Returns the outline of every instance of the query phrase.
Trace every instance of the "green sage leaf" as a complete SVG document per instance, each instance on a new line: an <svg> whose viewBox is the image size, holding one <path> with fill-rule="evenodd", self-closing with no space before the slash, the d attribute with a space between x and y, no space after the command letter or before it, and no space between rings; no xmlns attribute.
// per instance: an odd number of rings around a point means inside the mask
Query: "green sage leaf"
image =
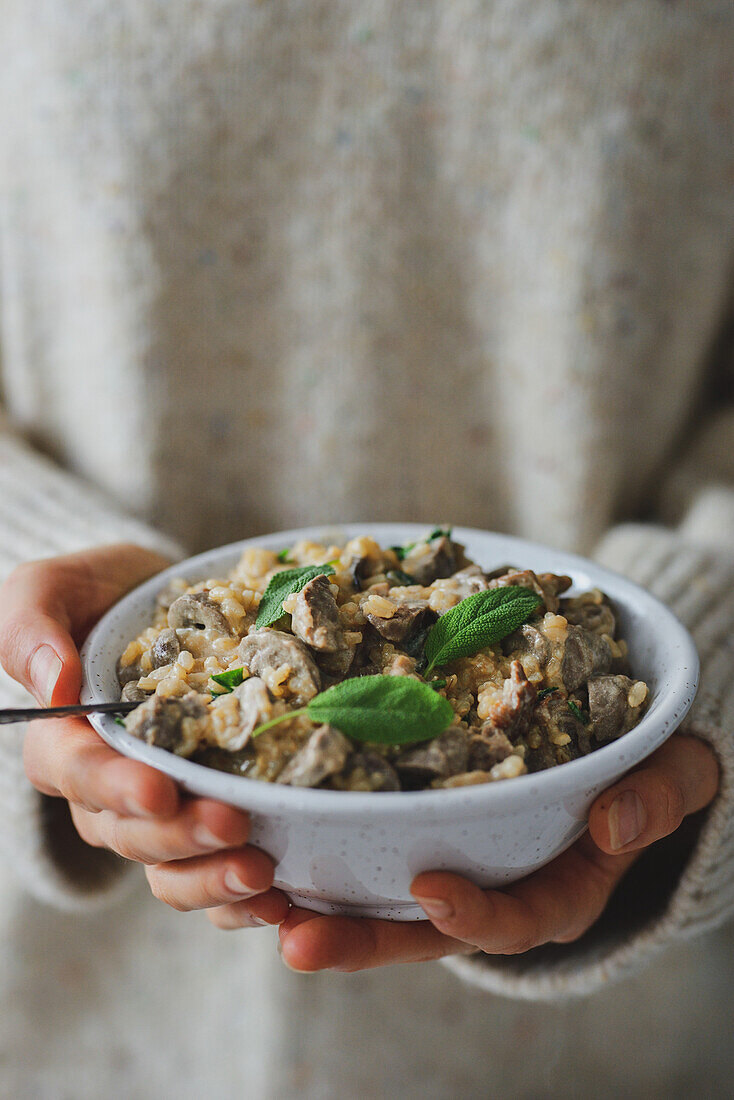
<svg viewBox="0 0 734 1100"><path fill-rule="evenodd" d="M283 602L288 596L301 590L310 580L320 575L332 575L334 571L333 567L328 564L307 566L279 572L272 577L261 599L255 626L259 628L268 626L280 619L283 614Z"/></svg>
<svg viewBox="0 0 734 1100"><path fill-rule="evenodd" d="M285 563L289 561L290 548L283 548L277 555L277 560L281 563Z"/></svg>
<svg viewBox="0 0 734 1100"><path fill-rule="evenodd" d="M441 617L428 633L425 645L425 654L428 660L427 671L462 656L471 656L487 646L493 645L527 621L542 601L541 597L531 589L518 586L509 586L491 589L469 596Z"/></svg>
<svg viewBox="0 0 734 1100"><path fill-rule="evenodd" d="M557 691L558 689L554 687L544 687L538 691L537 696L537 700L539 701L543 699Z"/></svg>
<svg viewBox="0 0 734 1100"><path fill-rule="evenodd" d="M231 669L219 674L213 674L210 678L219 685L225 688L227 692L232 692L234 688L238 686L243 682L244 676L244 671L242 667Z"/></svg>
<svg viewBox="0 0 734 1100"><path fill-rule="evenodd" d="M374 675L350 679L337 684L316 696L307 706L308 715L314 722L331 724L352 740L394 745L419 742L431 739L445 730L455 718L451 704L427 684L408 677L381 675Z"/></svg>

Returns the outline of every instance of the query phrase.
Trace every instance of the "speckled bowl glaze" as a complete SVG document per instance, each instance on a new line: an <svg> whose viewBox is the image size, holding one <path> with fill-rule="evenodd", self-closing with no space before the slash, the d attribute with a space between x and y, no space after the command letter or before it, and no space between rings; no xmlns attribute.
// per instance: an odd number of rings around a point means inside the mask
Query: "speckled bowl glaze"
<svg viewBox="0 0 734 1100"><path fill-rule="evenodd" d="M298 905L316 911L403 921L425 919L409 892L410 881L422 870L445 869L464 874L482 887L504 886L555 858L585 831L590 804L599 793L661 745L678 726L692 704L698 680L698 658L690 635L664 606L639 587L585 559L516 538L459 527L453 533L473 559L488 570L506 562L538 571L564 572L573 578L575 591L598 586L611 597L619 614L621 635L628 641L633 674L649 683L652 699L643 720L628 734L582 759L536 774L465 788L389 793L363 793L291 788L215 771L140 742L108 716L92 715L90 721L106 742L121 753L147 763L174 778L186 791L242 807L251 813L251 841L276 860L275 882ZM184 576L190 583L229 572L246 546L256 545L278 550L302 538L337 544L362 533L370 535L383 545L402 544L425 533L425 525L363 524L280 532L215 549L180 563L138 587L110 610L91 632L82 651L84 703L118 698L115 662L129 640L150 622L156 594L172 576Z"/></svg>

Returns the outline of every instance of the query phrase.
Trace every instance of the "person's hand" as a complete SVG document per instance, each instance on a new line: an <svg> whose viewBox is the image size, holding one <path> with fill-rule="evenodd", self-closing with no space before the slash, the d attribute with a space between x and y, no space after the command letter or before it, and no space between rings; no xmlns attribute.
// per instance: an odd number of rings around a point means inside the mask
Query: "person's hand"
<svg viewBox="0 0 734 1100"><path fill-rule="evenodd" d="M299 971L333 970L352 971L395 963L426 961L449 955L480 951L500 955L518 954L545 943L569 943L579 938L600 916L620 879L645 848L676 830L685 816L703 808L714 798L718 785L718 766L713 753L704 743L690 736L675 735L639 767L600 796L591 807L588 833L552 863L504 890L481 890L459 875L445 872L425 872L414 879L410 890L430 920L416 923L394 923L378 920L321 916L294 908L280 928L281 951L286 964Z"/></svg>
<svg viewBox="0 0 734 1100"><path fill-rule="evenodd" d="M263 852L247 846L248 822L247 814L211 800L182 797L172 779L143 764L120 756L103 742L85 719L45 719L29 724L24 749L24 764L31 783L42 793L68 800L74 824L81 838L92 846L108 848L127 859L142 862L153 894L178 910L224 906L213 919L223 927L280 922L288 911L287 898L272 886L273 864ZM77 648L97 619L129 590L170 563L155 553L131 545L120 545L21 565L0 588L0 662L10 675L29 690L42 706L76 703L82 675Z"/></svg>

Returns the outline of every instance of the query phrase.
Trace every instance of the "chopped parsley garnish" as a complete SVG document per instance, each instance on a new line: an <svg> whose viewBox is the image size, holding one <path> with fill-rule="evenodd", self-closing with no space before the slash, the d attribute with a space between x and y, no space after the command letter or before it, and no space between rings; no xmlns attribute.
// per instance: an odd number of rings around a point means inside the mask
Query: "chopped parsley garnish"
<svg viewBox="0 0 734 1100"><path fill-rule="evenodd" d="M428 543L434 540L442 537L451 538L453 528L447 528L435 527L424 539L401 546L393 546L389 547L396 555L400 561L403 561L412 550L423 542Z"/></svg>
<svg viewBox="0 0 734 1100"><path fill-rule="evenodd" d="M573 700L568 700L568 708L575 717L585 725L589 724L590 718Z"/></svg>
<svg viewBox="0 0 734 1100"><path fill-rule="evenodd" d="M387 581L390 581L393 587L414 585L417 583L414 577L400 569L393 570L389 570L386 574Z"/></svg>

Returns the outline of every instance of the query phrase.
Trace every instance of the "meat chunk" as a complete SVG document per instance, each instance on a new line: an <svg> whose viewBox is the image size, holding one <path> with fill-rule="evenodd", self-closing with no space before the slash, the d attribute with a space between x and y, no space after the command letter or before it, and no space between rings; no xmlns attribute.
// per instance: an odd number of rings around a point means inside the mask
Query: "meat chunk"
<svg viewBox="0 0 734 1100"><path fill-rule="evenodd" d="M556 613L559 605L558 595L569 588L573 582L569 576L546 573L537 575L531 570L522 570L508 573L493 579L488 584L489 588L516 586L530 588L542 597L546 610Z"/></svg>
<svg viewBox="0 0 734 1100"><path fill-rule="evenodd" d="M401 643L418 632L433 624L438 618L437 614L425 603L407 602L399 605L391 618L382 618L372 613L367 613L366 618L377 632L388 641Z"/></svg>
<svg viewBox="0 0 734 1100"><path fill-rule="evenodd" d="M236 687L233 692L220 696L214 700L211 707L212 729L212 740L220 747L232 752L241 750L247 744L254 729L273 717L273 704L266 685L259 677L251 676Z"/></svg>
<svg viewBox="0 0 734 1100"><path fill-rule="evenodd" d="M346 645L341 649L332 653L325 652L317 655L318 668L328 677L338 680L345 678L349 673L355 658L356 648Z"/></svg>
<svg viewBox="0 0 734 1100"><path fill-rule="evenodd" d="M403 559L403 569L419 584L425 586L431 584L434 580L451 576L463 562L463 547L446 536L441 536L427 542L416 544Z"/></svg>
<svg viewBox="0 0 734 1100"><path fill-rule="evenodd" d="M365 585L365 581L374 574L374 565L368 556L354 558L349 568L353 583L356 591L361 591Z"/></svg>
<svg viewBox="0 0 734 1100"><path fill-rule="evenodd" d="M521 661L527 672L534 679L540 679L545 671L552 665L556 667L551 683L561 687L561 682L555 679L559 667L562 686L569 692L575 691L585 683L589 676L609 672L612 666L612 651L608 641L600 635L589 631L583 627L565 623L560 617L549 625L545 620L536 626L526 624L505 639L504 646L505 653Z"/></svg>
<svg viewBox="0 0 734 1100"><path fill-rule="evenodd" d="M238 752L230 752L214 746L201 746L194 754L192 758L196 763L235 775L246 776L252 771L255 757L251 742L244 749Z"/></svg>
<svg viewBox="0 0 734 1100"><path fill-rule="evenodd" d="M482 735L489 737L497 731L503 731L511 741L516 741L527 733L532 716L537 693L535 686L527 679L521 661L515 660L510 665L510 677L505 680L503 685L502 698L491 706L489 715L482 728Z"/></svg>
<svg viewBox="0 0 734 1100"><path fill-rule="evenodd" d="M253 676L266 677L267 673L275 671L285 665L291 666L288 682L291 691L303 701L307 702L317 694L321 686L321 677L315 661L302 641L286 633L268 628L263 628L250 634L241 641L238 652L240 658Z"/></svg>
<svg viewBox="0 0 734 1100"><path fill-rule="evenodd" d="M616 627L616 619L611 606L606 597L601 593L597 591L566 599L560 601L560 612L571 624L581 626L589 632L614 638Z"/></svg>
<svg viewBox="0 0 734 1100"><path fill-rule="evenodd" d="M173 662L180 651L180 644L174 630L166 628L160 633L151 650L151 669L157 669ZM124 667L118 660L117 674L120 684L124 686L137 681L146 675L146 674L138 660ZM135 697L129 694L123 697L128 701L135 701Z"/></svg>
<svg viewBox="0 0 734 1100"><path fill-rule="evenodd" d="M348 762L344 770L331 778L331 785L340 790L363 791L400 791L400 785L397 773L388 761L376 752L365 751L354 754Z"/></svg>
<svg viewBox="0 0 734 1100"><path fill-rule="evenodd" d="M584 684L589 677L609 672L612 664L612 650L606 639L579 626L569 625L564 645L561 672L562 681L568 691L573 692Z"/></svg>
<svg viewBox="0 0 734 1100"><path fill-rule="evenodd" d="M504 653L515 657L521 661L530 658L530 663L540 671L545 668L552 655L552 647L547 637L536 627L529 624L525 624L506 638L503 644Z"/></svg>
<svg viewBox="0 0 734 1100"><path fill-rule="evenodd" d="M324 652L332 653L346 647L343 631L340 624L338 608L327 575L319 575L314 578L297 594L294 608L292 612L292 628L294 633L312 648Z"/></svg>
<svg viewBox="0 0 734 1100"><path fill-rule="evenodd" d="M213 601L205 591L192 594L186 594L181 596L173 602L168 610L168 625L174 630L181 628L189 628L210 629L220 634L231 635L232 631L228 621L218 604Z"/></svg>
<svg viewBox="0 0 734 1100"><path fill-rule="evenodd" d="M481 734L470 737L469 742L469 755L468 770L490 771L493 766L514 754L515 750L507 735L499 729L487 735Z"/></svg>
<svg viewBox="0 0 734 1100"><path fill-rule="evenodd" d="M637 685L625 675L593 676L588 682L589 708L595 739L603 742L612 740L629 731L639 720L648 692L637 691L633 692Z"/></svg>
<svg viewBox="0 0 734 1100"><path fill-rule="evenodd" d="M458 727L451 727L428 743L422 744L406 751L395 761L395 767L407 787L420 787L436 779L443 778L458 774L467 770L469 755L469 739L466 731Z"/></svg>
<svg viewBox="0 0 734 1100"><path fill-rule="evenodd" d="M520 572L517 566L508 564L496 567L492 570L484 572L488 581L494 580L505 575Z"/></svg>
<svg viewBox="0 0 734 1100"><path fill-rule="evenodd" d="M463 599L471 595L489 588L489 579L478 564L472 564L452 575L448 580L446 587L453 591Z"/></svg>
<svg viewBox="0 0 734 1100"><path fill-rule="evenodd" d="M313 578L297 595L295 607L292 613L293 632L311 648L316 650L319 666L326 675L342 679L351 667L355 651L346 641L339 619L338 608L327 577L322 575Z"/></svg>
<svg viewBox="0 0 734 1100"><path fill-rule="evenodd" d="M162 697L155 694L124 719L126 728L130 733L151 745L165 749L183 757L189 757L201 741L207 738L209 719L207 708L197 693L191 692L181 697Z"/></svg>
<svg viewBox="0 0 734 1100"><path fill-rule="evenodd" d="M569 707L568 700L558 692L547 696L536 706L534 720L541 738L539 745L527 754L528 767L531 772L538 771L574 759L589 752L590 746L589 729Z"/></svg>
<svg viewBox="0 0 734 1100"><path fill-rule="evenodd" d="M304 746L291 758L277 778L277 783L300 787L316 787L329 776L339 772L344 768L351 749L350 743L340 731L328 725L322 725L313 732Z"/></svg>
<svg viewBox="0 0 734 1100"><path fill-rule="evenodd" d="M118 660L116 669L118 681L122 687L133 681L137 682L145 673L139 663L135 661L127 665L122 665L121 661Z"/></svg>
<svg viewBox="0 0 734 1100"><path fill-rule="evenodd" d="M139 687L137 681L129 681L123 687L120 698L124 702L133 702L140 703L148 699L151 693Z"/></svg>
<svg viewBox="0 0 734 1100"><path fill-rule="evenodd" d="M167 628L161 631L153 645L151 652L152 664L153 669L158 668L174 662L178 656L181 650L180 642L174 629Z"/></svg>

